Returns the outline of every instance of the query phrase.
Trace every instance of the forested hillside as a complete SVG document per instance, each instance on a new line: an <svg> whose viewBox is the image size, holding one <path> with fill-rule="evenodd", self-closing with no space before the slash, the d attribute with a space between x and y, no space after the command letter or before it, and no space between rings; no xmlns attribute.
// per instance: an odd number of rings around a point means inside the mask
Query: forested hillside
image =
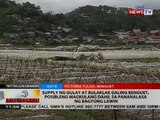
<svg viewBox="0 0 160 120"><path fill-rule="evenodd" d="M72 28L72 32L69 34L76 35L94 35L98 33L105 32L109 32L121 30L131 30L135 28L139 28L145 31L147 30L160 28L160 14L158 14L158 9L153 12L156 13L152 16L128 16L127 13L127 8L120 8L105 6L86 6L78 8L71 12L66 14L54 14L54 12L44 13L43 12L39 6L35 6L35 5L28 2L22 4L18 4L13 1L5 0L1 0L0 3L0 32L1 36L3 33L10 32L8 33L14 32L18 32L21 30L17 29L13 29L13 26L18 25L19 25L20 20L26 18L30 18L30 24L26 25L24 30L27 30L28 27L33 28L33 30L44 31L50 31L51 29L51 25L60 26L66 25ZM17 17L9 17L7 16L12 16L10 15L15 16Z"/></svg>

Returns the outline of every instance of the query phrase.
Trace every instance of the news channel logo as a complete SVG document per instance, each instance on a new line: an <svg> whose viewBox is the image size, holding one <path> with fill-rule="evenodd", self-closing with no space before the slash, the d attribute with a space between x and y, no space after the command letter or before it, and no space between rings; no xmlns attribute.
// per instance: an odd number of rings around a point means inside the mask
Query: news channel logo
<svg viewBox="0 0 160 120"><path fill-rule="evenodd" d="M4 93L4 91L0 91L0 100L3 100L5 98Z"/></svg>
<svg viewBox="0 0 160 120"><path fill-rule="evenodd" d="M153 9L144 9L144 15L153 15Z"/></svg>
<svg viewBox="0 0 160 120"><path fill-rule="evenodd" d="M24 98L28 97L29 94L27 90L23 90L21 94L21 97Z"/></svg>
<svg viewBox="0 0 160 120"><path fill-rule="evenodd" d="M5 98L39 98L40 96L40 89L9 89L5 91Z"/></svg>

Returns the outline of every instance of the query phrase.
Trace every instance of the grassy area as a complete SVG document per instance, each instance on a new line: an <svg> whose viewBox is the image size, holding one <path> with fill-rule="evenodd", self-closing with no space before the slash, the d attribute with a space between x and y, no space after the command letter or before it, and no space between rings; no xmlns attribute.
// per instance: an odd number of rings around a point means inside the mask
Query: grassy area
<svg viewBox="0 0 160 120"><path fill-rule="evenodd" d="M63 116L64 118L64 120L91 120L91 116L89 115L87 111L81 110L59 110L55 111L55 114L59 116ZM93 118L92 120L94 120Z"/></svg>
<svg viewBox="0 0 160 120"><path fill-rule="evenodd" d="M160 62L160 58L156 57L158 58L141 58L127 59L120 59L117 61L121 62L125 62L123 61L128 62L142 62L146 63L153 62Z"/></svg>

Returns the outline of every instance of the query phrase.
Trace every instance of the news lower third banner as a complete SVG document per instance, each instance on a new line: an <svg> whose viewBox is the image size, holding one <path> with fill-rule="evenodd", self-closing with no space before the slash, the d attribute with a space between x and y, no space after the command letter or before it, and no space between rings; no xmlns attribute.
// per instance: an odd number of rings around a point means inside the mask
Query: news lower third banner
<svg viewBox="0 0 160 120"><path fill-rule="evenodd" d="M6 85L0 85L0 109L56 109L160 109L160 84L91 84L83 83L85 84L61 83L55 83L51 84L31 85L10 85L12 86Z"/></svg>

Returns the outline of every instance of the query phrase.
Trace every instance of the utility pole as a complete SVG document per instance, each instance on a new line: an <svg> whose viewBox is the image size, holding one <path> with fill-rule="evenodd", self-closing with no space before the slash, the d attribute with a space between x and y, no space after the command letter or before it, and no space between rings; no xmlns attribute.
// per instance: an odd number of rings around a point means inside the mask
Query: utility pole
<svg viewBox="0 0 160 120"><path fill-rule="evenodd" d="M154 115L154 108L152 111L152 120L155 120Z"/></svg>
<svg viewBox="0 0 160 120"><path fill-rule="evenodd" d="M117 117L116 110L113 110L114 114L114 120L118 120Z"/></svg>

